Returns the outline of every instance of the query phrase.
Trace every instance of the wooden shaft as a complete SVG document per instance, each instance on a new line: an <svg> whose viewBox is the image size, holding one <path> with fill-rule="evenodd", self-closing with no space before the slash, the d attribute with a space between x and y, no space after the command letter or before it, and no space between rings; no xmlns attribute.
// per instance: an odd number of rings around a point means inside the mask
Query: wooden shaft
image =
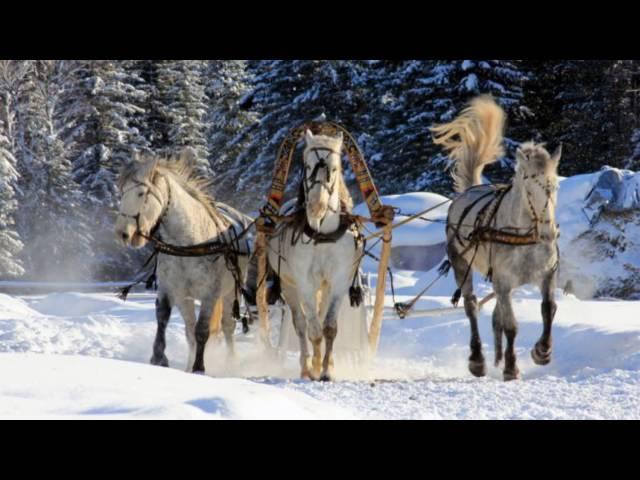
<svg viewBox="0 0 640 480"><path fill-rule="evenodd" d="M392 227L391 221L383 227L383 240L380 259L379 263L373 316L369 332L369 348L372 358L376 354L378 346L381 328L385 296L385 289L387 269L391 251Z"/></svg>
<svg viewBox="0 0 640 480"><path fill-rule="evenodd" d="M258 284L257 288L256 299L260 329L260 336L264 345L268 347L270 346L269 320L267 298L267 281L266 277L267 269L266 237L265 233L258 228L256 239L256 253L258 261L258 275L257 280Z"/></svg>
<svg viewBox="0 0 640 480"><path fill-rule="evenodd" d="M209 328L210 332L210 336L217 337L221 334L222 330L221 324L224 307L223 301L220 297L217 301L214 306L210 320L210 324Z"/></svg>

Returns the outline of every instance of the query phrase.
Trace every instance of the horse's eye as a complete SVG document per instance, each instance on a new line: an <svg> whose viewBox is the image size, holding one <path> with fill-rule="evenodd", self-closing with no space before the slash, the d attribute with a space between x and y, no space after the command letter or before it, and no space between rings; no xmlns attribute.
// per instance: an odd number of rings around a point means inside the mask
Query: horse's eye
<svg viewBox="0 0 640 480"><path fill-rule="evenodd" d="M144 193L142 192L140 193L139 193L138 197L143 197L144 195Z"/></svg>

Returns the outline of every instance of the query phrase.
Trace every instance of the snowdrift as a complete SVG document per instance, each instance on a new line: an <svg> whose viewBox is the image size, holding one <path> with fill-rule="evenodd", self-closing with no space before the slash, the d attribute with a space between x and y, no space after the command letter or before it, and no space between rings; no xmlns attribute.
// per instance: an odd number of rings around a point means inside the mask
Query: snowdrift
<svg viewBox="0 0 640 480"><path fill-rule="evenodd" d="M340 408L311 398L305 394L235 378L213 378L185 373L175 370L121 361L81 356L40 355L36 354L0 354L0 418L59 419L79 418L106 419L123 418L152 419L347 419L354 416Z"/></svg>

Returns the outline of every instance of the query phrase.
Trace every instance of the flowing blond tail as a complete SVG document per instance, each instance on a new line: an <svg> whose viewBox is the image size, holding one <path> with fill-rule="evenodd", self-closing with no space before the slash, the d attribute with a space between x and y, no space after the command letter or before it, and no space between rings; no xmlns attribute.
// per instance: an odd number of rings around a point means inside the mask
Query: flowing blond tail
<svg viewBox="0 0 640 480"><path fill-rule="evenodd" d="M502 145L505 114L501 107L487 94L473 99L458 117L449 123L435 126L430 129L434 136L434 143L442 146L454 163L451 173L454 181L454 188L456 192L463 192L470 187L481 183L481 175L485 165L493 163L505 152Z"/></svg>

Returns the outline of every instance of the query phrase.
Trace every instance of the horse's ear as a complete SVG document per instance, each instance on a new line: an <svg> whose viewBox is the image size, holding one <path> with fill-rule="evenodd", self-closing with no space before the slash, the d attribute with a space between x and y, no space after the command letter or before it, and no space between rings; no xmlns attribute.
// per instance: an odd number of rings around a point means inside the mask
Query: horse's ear
<svg viewBox="0 0 640 480"><path fill-rule="evenodd" d="M558 165L561 157L562 151L562 144L560 143L556 148L552 155L551 156L551 160L557 165Z"/></svg>
<svg viewBox="0 0 640 480"><path fill-rule="evenodd" d="M143 179L150 179L154 172L158 164L158 158L155 156L149 155L151 156L147 156L141 160L139 160L142 164L140 171L139 169L140 175Z"/></svg>
<svg viewBox="0 0 640 480"><path fill-rule="evenodd" d="M338 131L337 135L334 137L341 145L343 142L343 137L344 139L343 133L342 131Z"/></svg>
<svg viewBox="0 0 640 480"><path fill-rule="evenodd" d="M141 162L141 158L140 153L138 150L133 150L132 153L132 158L134 162L138 162L139 163Z"/></svg>
<svg viewBox="0 0 640 480"><path fill-rule="evenodd" d="M527 159L526 155L525 154L522 149L518 147L516 150L516 164L519 164L526 161Z"/></svg>
<svg viewBox="0 0 640 480"><path fill-rule="evenodd" d="M313 141L314 136L310 129L306 129L305 134L305 140L308 144L312 139Z"/></svg>
<svg viewBox="0 0 640 480"><path fill-rule="evenodd" d="M194 148L190 147L185 147L180 151L179 156L180 160L185 162L190 165L194 165L197 161L197 153Z"/></svg>

